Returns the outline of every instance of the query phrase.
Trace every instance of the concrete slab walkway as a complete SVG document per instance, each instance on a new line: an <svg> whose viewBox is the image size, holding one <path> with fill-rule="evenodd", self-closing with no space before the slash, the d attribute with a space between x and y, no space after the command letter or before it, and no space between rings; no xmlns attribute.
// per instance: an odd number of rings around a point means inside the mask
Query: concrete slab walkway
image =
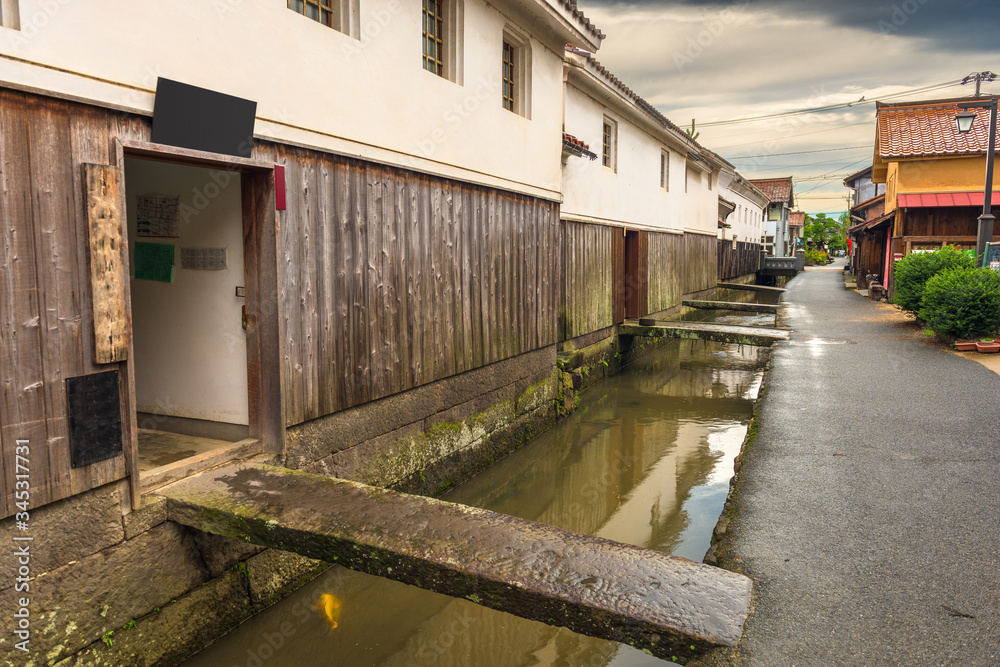
<svg viewBox="0 0 1000 667"><path fill-rule="evenodd" d="M863 299L845 288L840 263L799 274L783 297L783 324L794 330L790 341L775 345L767 391L760 405L756 438L748 447L735 493L733 514L718 554L720 564L754 579L754 602L742 641L735 650L718 650L694 664L705 665L948 665L977 666L1000 665L1000 375L935 343L892 306Z"/></svg>

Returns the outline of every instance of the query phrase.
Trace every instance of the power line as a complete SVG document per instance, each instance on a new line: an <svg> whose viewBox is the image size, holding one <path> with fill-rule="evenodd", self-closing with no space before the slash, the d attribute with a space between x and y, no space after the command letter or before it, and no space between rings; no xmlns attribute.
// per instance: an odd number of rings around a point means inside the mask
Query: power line
<svg viewBox="0 0 1000 667"><path fill-rule="evenodd" d="M862 125L873 125L872 121L863 121L861 122L827 128L820 130L782 137L780 140L795 138L825 132ZM715 148L714 150L718 151L736 147L755 144L758 145L766 142L758 139L754 141L746 142L740 144L736 144L724 147Z"/></svg>
<svg viewBox="0 0 1000 667"><path fill-rule="evenodd" d="M853 107L862 104L874 104L876 99L867 100L865 95L855 101L824 106L770 114L759 116L700 123L698 127L706 127L746 123L800 115ZM952 87L958 85L962 85L965 79L959 79L953 81L923 87L882 96L877 100L880 101Z"/></svg>
<svg viewBox="0 0 1000 667"><path fill-rule="evenodd" d="M767 157L793 155L806 154L846 150L859 149L864 148L873 149L873 145L866 145L847 147L823 149L789 152L752 155L729 158L731 160L737 160L749 158Z"/></svg>

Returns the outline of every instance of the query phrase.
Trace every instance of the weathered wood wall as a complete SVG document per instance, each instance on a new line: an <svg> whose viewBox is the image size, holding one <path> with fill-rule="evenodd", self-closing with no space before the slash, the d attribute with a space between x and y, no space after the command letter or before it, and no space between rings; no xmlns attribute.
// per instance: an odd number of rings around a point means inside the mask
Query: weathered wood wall
<svg viewBox="0 0 1000 667"><path fill-rule="evenodd" d="M755 273L759 268L761 245L739 241L734 245L731 241L719 240L718 245L718 257L717 276L719 280L725 280Z"/></svg>
<svg viewBox="0 0 1000 667"><path fill-rule="evenodd" d="M565 263L565 302L563 316L563 339L570 339L611 326L614 322L612 309L614 280L612 254L613 237L623 235L620 228L566 221L564 225Z"/></svg>
<svg viewBox="0 0 1000 667"><path fill-rule="evenodd" d="M280 216L281 312L286 342L284 361L285 425L296 424L556 343L560 302L562 234L555 203L294 147L259 143L253 156L285 165L289 208Z"/></svg>
<svg viewBox="0 0 1000 667"><path fill-rule="evenodd" d="M649 291L648 302L649 311L655 313L680 305L684 291L682 278L684 274L685 260L684 254L685 242L683 235L662 233L651 233L649 241L649 278L648 287Z"/></svg>
<svg viewBox="0 0 1000 667"><path fill-rule="evenodd" d="M111 136L131 126L122 116L82 105L0 88L0 471L3 479L0 517L15 513L15 474L26 472L16 468L16 440L28 440L27 459L19 461L30 471L30 507L35 507L123 478L127 472L125 454L74 469L70 459L65 378L118 369L121 392L123 429L129 429L126 361L99 364L95 355L93 300L88 263L88 235L84 164L115 164Z"/></svg>
<svg viewBox="0 0 1000 667"><path fill-rule="evenodd" d="M683 290L686 294L714 288L718 281L717 274L717 237L699 234L685 233L684 238L684 258L682 278Z"/></svg>

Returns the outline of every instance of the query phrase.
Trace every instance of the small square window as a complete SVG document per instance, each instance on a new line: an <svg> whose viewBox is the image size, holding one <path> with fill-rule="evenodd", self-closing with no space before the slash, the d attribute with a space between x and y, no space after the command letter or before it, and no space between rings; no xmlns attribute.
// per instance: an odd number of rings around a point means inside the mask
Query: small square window
<svg viewBox="0 0 1000 667"><path fill-rule="evenodd" d="M669 191L669 175L670 161L668 152L661 152L660 169L660 187L664 190Z"/></svg>
<svg viewBox="0 0 1000 667"><path fill-rule="evenodd" d="M602 165L616 172L617 132L617 123L612 119L605 117L603 124L602 155Z"/></svg>

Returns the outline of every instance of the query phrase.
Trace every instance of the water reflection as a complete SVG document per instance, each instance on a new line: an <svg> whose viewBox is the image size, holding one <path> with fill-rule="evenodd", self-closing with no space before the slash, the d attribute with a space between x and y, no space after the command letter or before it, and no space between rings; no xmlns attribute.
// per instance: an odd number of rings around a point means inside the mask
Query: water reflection
<svg viewBox="0 0 1000 667"><path fill-rule="evenodd" d="M761 378L766 349L692 341L676 341L585 393L575 414L446 496L446 500L473 505L556 526L702 560L728 490L728 483ZM188 662L188 666L243 665L253 666L374 665L551 665L638 666L664 663L627 646L588 637L398 583L335 567L264 613L252 619ZM323 594L334 595L341 605L336 629L314 608Z"/></svg>

